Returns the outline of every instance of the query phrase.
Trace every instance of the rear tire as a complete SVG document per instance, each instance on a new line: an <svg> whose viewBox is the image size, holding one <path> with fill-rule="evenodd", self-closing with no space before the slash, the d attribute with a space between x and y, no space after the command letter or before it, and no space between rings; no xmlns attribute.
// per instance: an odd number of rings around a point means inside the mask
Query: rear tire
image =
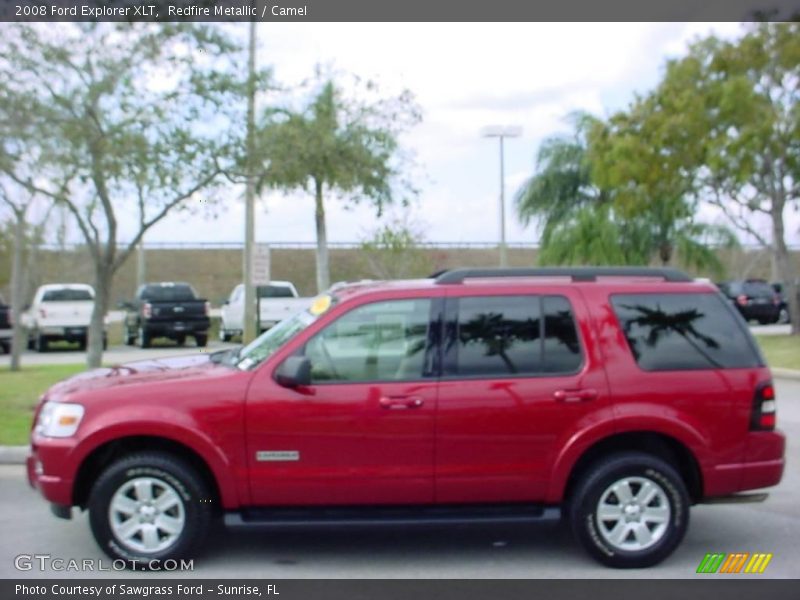
<svg viewBox="0 0 800 600"><path fill-rule="evenodd" d="M683 480L673 467L662 459L641 452L628 452L612 455L594 464L578 481L568 507L572 529L579 542L592 557L605 565L617 568L640 568L655 565L671 554L683 539L688 526L690 500Z"/></svg>
<svg viewBox="0 0 800 600"><path fill-rule="evenodd" d="M37 352L42 353L47 352L49 348L49 343L48 339L44 336L36 333L34 340L34 348Z"/></svg>
<svg viewBox="0 0 800 600"><path fill-rule="evenodd" d="M150 348L151 344L151 338L149 333L143 327L139 327L139 344L142 349Z"/></svg>
<svg viewBox="0 0 800 600"><path fill-rule="evenodd" d="M3 341L5 342L0 342L0 347L5 354L10 354L11 352L11 342L7 342Z"/></svg>
<svg viewBox="0 0 800 600"><path fill-rule="evenodd" d="M208 335L206 334L198 334L194 336L196 343L197 347L206 347L207 345L208 339Z"/></svg>
<svg viewBox="0 0 800 600"><path fill-rule="evenodd" d="M213 506L206 483L190 465L170 454L158 452L141 452L119 459L106 468L96 481L91 491L88 504L91 530L100 548L112 558L136 562L131 568L147 570L150 561L185 558L194 554L201 546L211 525L213 513Z"/></svg>
<svg viewBox="0 0 800 600"><path fill-rule="evenodd" d="M177 345L181 347L185 345L186 341L186 335L182 334L176 336L175 340L177 344Z"/></svg>

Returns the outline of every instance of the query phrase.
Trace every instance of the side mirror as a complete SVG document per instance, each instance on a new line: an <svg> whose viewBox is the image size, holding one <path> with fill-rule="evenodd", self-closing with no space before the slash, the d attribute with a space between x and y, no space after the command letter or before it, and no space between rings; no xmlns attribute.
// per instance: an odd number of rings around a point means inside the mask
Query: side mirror
<svg viewBox="0 0 800 600"><path fill-rule="evenodd" d="M225 306L230 304L230 303L229 299L224 299L221 303L222 306Z"/></svg>
<svg viewBox="0 0 800 600"><path fill-rule="evenodd" d="M276 382L283 387L290 388L295 388L301 386L307 386L311 384L311 364L308 358L293 356L285 360L283 364L279 366L276 372Z"/></svg>
<svg viewBox="0 0 800 600"><path fill-rule="evenodd" d="M31 306L31 304L26 304L22 307L22 311L26 311L30 310Z"/></svg>

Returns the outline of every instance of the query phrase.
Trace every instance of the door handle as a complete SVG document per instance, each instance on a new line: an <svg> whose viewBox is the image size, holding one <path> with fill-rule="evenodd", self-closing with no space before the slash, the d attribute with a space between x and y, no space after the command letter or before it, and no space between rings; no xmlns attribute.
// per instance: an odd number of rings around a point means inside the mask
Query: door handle
<svg viewBox="0 0 800 600"><path fill-rule="evenodd" d="M597 390L589 388L581 389L558 390L553 393L553 396L555 400L563 402L579 402L597 399L598 395Z"/></svg>
<svg viewBox="0 0 800 600"><path fill-rule="evenodd" d="M389 409L393 410L419 408L423 406L424 400L418 396L382 396L379 400L380 406L385 409Z"/></svg>

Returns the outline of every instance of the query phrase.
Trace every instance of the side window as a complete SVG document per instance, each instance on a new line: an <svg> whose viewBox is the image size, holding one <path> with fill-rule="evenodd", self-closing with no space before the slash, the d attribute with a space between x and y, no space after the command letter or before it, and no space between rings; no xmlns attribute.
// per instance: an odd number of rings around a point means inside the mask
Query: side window
<svg viewBox="0 0 800 600"><path fill-rule="evenodd" d="M745 368L761 365L761 360L750 339L718 294L632 294L612 296L611 302L633 355L640 367L647 371L689 370L725 368Z"/></svg>
<svg viewBox="0 0 800 600"><path fill-rule="evenodd" d="M428 299L415 299L372 303L357 308L342 316L306 343L305 354L310 360L312 368L312 381L316 383L339 382L396 381L415 380L423 377L431 303Z"/></svg>
<svg viewBox="0 0 800 600"><path fill-rule="evenodd" d="M567 373L576 371L582 362L581 351L569 301L562 296L497 296L493 297L467 297L458 299L454 323L449 324L445 352L445 374L452 376L475 376L540 375L548 373Z"/></svg>
<svg viewBox="0 0 800 600"><path fill-rule="evenodd" d="M582 361L582 355L578 335L569 301L564 296L547 296L543 298L544 328L545 332L543 354L544 352L543 370L548 373L570 373L578 370Z"/></svg>

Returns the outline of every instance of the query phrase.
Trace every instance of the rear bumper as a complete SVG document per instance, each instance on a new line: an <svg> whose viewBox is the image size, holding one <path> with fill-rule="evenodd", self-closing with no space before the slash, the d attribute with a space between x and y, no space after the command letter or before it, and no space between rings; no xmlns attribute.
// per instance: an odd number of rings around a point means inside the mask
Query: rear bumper
<svg viewBox="0 0 800 600"><path fill-rule="evenodd" d="M160 336L169 337L174 337L180 335L189 335L206 333L210 327L210 318L187 321L163 322L149 322L144 325L145 331L152 336L156 337Z"/></svg>
<svg viewBox="0 0 800 600"><path fill-rule="evenodd" d="M766 431L762 432L751 432L747 435L745 456L747 460L739 463L719 464L704 473L704 497L722 496L749 490L759 489L776 485L781 481L785 466L785 435L779 431Z"/></svg>

